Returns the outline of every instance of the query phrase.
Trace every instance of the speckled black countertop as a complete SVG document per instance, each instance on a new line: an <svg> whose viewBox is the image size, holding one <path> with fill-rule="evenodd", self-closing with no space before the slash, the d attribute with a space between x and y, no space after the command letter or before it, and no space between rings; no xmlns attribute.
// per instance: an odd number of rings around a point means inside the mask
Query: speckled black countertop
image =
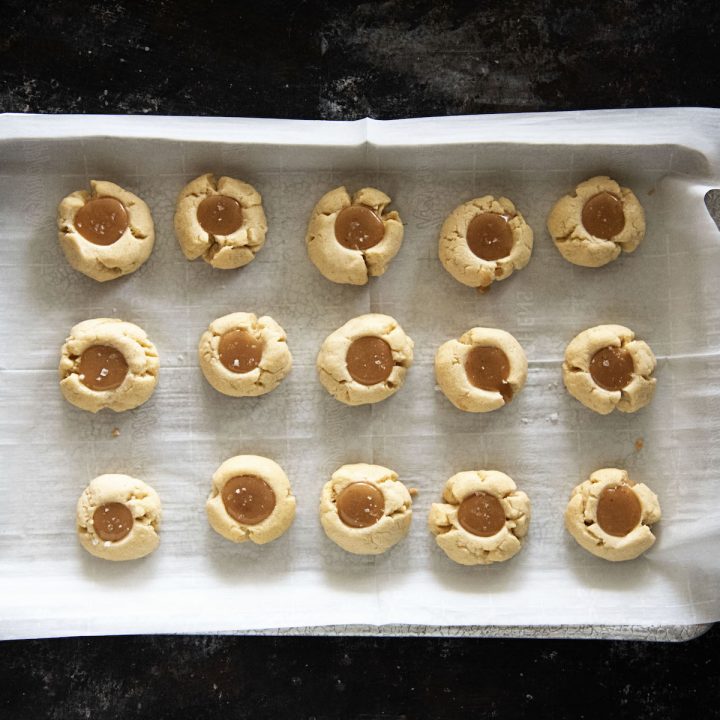
<svg viewBox="0 0 720 720"><path fill-rule="evenodd" d="M28 2L5 0L0 28L0 112L142 113L348 119L498 112L685 105L720 106L720 2L619 0L569 4L551 1L429 2L420 0L356 3L321 0L234 2ZM290 717L294 718L537 717L573 718L614 716L639 718L720 717L720 625L698 639L682 644L592 641L397 638L177 637L102 638L0 643L0 718L14 720L46 718L111 718Z"/></svg>

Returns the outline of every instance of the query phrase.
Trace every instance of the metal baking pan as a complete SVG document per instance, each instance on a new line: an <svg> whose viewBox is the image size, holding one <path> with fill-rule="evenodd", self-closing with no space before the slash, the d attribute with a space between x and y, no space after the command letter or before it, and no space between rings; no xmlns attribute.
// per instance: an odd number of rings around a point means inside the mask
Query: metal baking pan
<svg viewBox="0 0 720 720"><path fill-rule="evenodd" d="M139 633L241 633L589 637L682 640L698 635L720 616L720 565L711 548L720 540L720 434L720 316L717 311L720 252L717 230L703 203L708 190L720 186L720 111L703 109L559 113L336 123L253 119L7 115L0 117L0 236L3 248L0 277L5 310L0 321L0 431L3 509L0 524L0 638ZM98 316L121 317L141 325L159 348L161 380L152 400L131 413L90 415L66 404L57 388L59 348L72 324ZM527 545L511 562L485 568L456 567L440 552L426 528L427 511L451 473L474 467L495 467L509 473L534 503ZM306 257L303 235L311 207L325 191L339 185L379 187L390 195L406 226L404 245L385 275L360 288L335 285L322 278ZM95 179L109 179L139 194L151 206L157 241L149 262L130 276L99 285L69 268L57 244L54 216L59 199ZM206 171L244 178L261 190L269 223L267 243L254 261L240 271L221 272L183 258L172 231L175 196L185 182ZM316 516L320 487L339 464L362 461L387 465L418 490L411 533L398 547L378 558L348 556L325 539ZM609 564L588 556L565 534L561 514L571 488L598 467L620 465L658 492L664 512L655 547L637 562ZM658 390L651 406L632 416L595 416L564 393L559 368L565 344L580 330L601 322L625 323L651 344L658 358ZM397 395L375 406L348 408L334 401L316 382L314 362L322 338L354 315L374 311L392 314L415 341L416 361ZM489 193L511 197L536 232L530 265L481 296L453 281L437 260L437 236L444 217L464 200ZM599 270L578 269L560 258L543 225L553 200L594 174L609 174L634 189L647 211L648 235L638 250ZM213 470L226 458L244 451L268 455L285 467L299 502L295 524L285 536L267 546L233 546L210 531L203 510ZM287 329L294 370L277 390L262 398L237 400L219 395L204 382L195 360L198 337L212 319L235 309L271 314ZM102 472L123 472L143 478L159 492L165 509L160 550L135 563L107 564L86 555L74 538L74 503L88 481ZM509 407L482 417L459 412L435 389L432 361L437 345L477 324L505 328L521 340L529 359L528 385Z"/></svg>

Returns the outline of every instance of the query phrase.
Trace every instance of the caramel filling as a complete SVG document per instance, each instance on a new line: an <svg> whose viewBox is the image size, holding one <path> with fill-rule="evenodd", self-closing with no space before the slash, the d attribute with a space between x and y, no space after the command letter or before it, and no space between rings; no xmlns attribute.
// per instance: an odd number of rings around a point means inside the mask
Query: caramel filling
<svg viewBox="0 0 720 720"><path fill-rule="evenodd" d="M632 357L628 351L620 347L609 346L602 349L594 354L590 362L590 374L596 384L607 391L618 391L623 389L631 382L634 369L634 365Z"/></svg>
<svg viewBox="0 0 720 720"><path fill-rule="evenodd" d="M221 495L226 510L231 517L238 522L247 525L255 525L266 519L274 510L276 503L276 494L266 481L256 475L245 475L232 478L223 487Z"/></svg>
<svg viewBox="0 0 720 720"><path fill-rule="evenodd" d="M258 367L262 357L264 347L262 341L258 340L245 329L236 329L226 332L221 336L218 347L219 360L229 370L236 373L247 373Z"/></svg>
<svg viewBox="0 0 720 720"><path fill-rule="evenodd" d="M110 197L91 198L76 214L74 220L75 227L84 238L93 244L105 246L113 244L123 235L129 224L129 218L125 206L117 199Z"/></svg>
<svg viewBox="0 0 720 720"><path fill-rule="evenodd" d="M240 228L243 222L243 212L240 203L233 198L222 195L211 195L202 200L197 209L198 222L205 231L212 235L226 236L231 234Z"/></svg>
<svg viewBox="0 0 720 720"><path fill-rule="evenodd" d="M607 486L599 495L596 513L596 519L603 531L612 536L623 537L627 535L640 523L642 514L641 503L632 488L626 485Z"/></svg>
<svg viewBox="0 0 720 720"><path fill-rule="evenodd" d="M336 505L339 517L345 525L355 528L362 528L370 526L378 522L384 514L385 501L383 493L373 484L365 482L354 482L345 487L336 498Z"/></svg>
<svg viewBox="0 0 720 720"><path fill-rule="evenodd" d="M508 222L508 216L488 212L484 212L473 217L468 226L466 237L469 248L476 256L484 260L493 261L506 257L510 254L513 246L513 234Z"/></svg>
<svg viewBox="0 0 720 720"><path fill-rule="evenodd" d="M87 348L80 357L77 371L80 381L87 387L95 391L113 390L122 384L128 372L128 366L124 356L120 351L113 347L105 345L95 345Z"/></svg>
<svg viewBox="0 0 720 720"><path fill-rule="evenodd" d="M352 378L359 383L368 386L385 381L390 375L394 366L394 362L391 349L387 342L381 338L374 336L364 336L353 341L346 354L346 363L348 371Z"/></svg>
<svg viewBox="0 0 720 720"><path fill-rule="evenodd" d="M468 379L473 386L488 391L500 393L507 404L513 397L512 387L507 381L510 370L509 360L504 352L498 348L489 346L475 346L468 352L465 362L465 369Z"/></svg>
<svg viewBox="0 0 720 720"><path fill-rule="evenodd" d="M352 205L341 210L337 216L334 227L336 240L343 246L350 249L365 250L377 245L384 237L385 230L383 221L372 209L364 205Z"/></svg>
<svg viewBox="0 0 720 720"><path fill-rule="evenodd" d="M482 537L489 537L498 533L504 526L506 522L505 512L498 498L488 493L482 492L476 492L463 500L458 509L458 521L463 528L472 534Z"/></svg>
<svg viewBox="0 0 720 720"><path fill-rule="evenodd" d="M625 218L622 201L611 193L603 191L590 198L583 207L581 217L582 224L590 235L607 240L619 234L625 226Z"/></svg>
<svg viewBox="0 0 720 720"><path fill-rule="evenodd" d="M134 519L130 510L125 504L117 502L112 502L98 507L93 514L93 525L96 533L102 541L116 542L126 537L131 531L134 523Z"/></svg>

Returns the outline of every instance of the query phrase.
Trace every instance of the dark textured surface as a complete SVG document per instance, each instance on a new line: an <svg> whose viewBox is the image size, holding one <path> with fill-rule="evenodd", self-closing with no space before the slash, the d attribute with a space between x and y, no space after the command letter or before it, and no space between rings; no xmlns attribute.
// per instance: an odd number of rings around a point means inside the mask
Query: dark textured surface
<svg viewBox="0 0 720 720"><path fill-rule="evenodd" d="M5 0L0 43L0 107L5 111L195 114L342 119L557 109L720 104L717 62L720 46L720 2L618 0L570 4L556 1L430 2L423 0L396 0L362 4L324 0L236 2L157 0L153 2L37 2Z"/></svg>
<svg viewBox="0 0 720 720"><path fill-rule="evenodd" d="M719 629L714 629L702 639L684 645L607 642L414 639L229 638L127 638L42 641L0 644L0 684L3 688L0 717L16 720L48 718L129 718L134 716L173 720L206 717L251 718L379 718L504 717L561 719L566 718L717 718L720 689Z"/></svg>
<svg viewBox="0 0 720 720"><path fill-rule="evenodd" d="M557 2L419 2L411 0L361 4L323 1L192 2L38 3L4 1L0 34L0 107L1 111L196 114L346 119L368 116L382 118L444 114L670 105L720 105L717 59L720 42L720 3L622 1L568 4ZM1 643L0 648L0 718L182 718L219 717L365 718L464 717L626 717L641 718L720 717L719 627L683 645L619 642L332 638L103 638Z"/></svg>

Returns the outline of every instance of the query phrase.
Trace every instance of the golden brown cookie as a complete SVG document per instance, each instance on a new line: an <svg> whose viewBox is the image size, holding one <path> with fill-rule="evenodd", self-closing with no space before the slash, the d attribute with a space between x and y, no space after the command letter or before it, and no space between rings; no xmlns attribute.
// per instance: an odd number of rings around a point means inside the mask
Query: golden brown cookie
<svg viewBox="0 0 720 720"><path fill-rule="evenodd" d="M380 402L397 392L404 382L408 368L412 365L414 344L394 318L382 314L372 313L353 318L328 336L322 344L316 363L320 381L327 391L338 400L348 405L359 405Z"/></svg>
<svg viewBox="0 0 720 720"><path fill-rule="evenodd" d="M68 261L72 267L89 277L102 282L134 272L148 259L153 248L155 236L153 220L147 204L134 194L111 182L94 180L90 182L92 192L81 190L71 193L59 203L57 221L59 242Z"/></svg>
<svg viewBox="0 0 720 720"><path fill-rule="evenodd" d="M77 535L82 547L94 556L111 561L121 561L137 559L152 553L159 545L159 529L161 518L161 501L155 490L141 480L122 474L106 474L95 478L83 492L77 503Z"/></svg>
<svg viewBox="0 0 720 720"><path fill-rule="evenodd" d="M246 265L252 261L264 244L267 230L267 224L260 193L248 183L229 177L216 178L210 172L189 182L179 193L174 220L175 233L184 254L189 261L202 257L211 266L221 269L235 269Z"/></svg>
<svg viewBox="0 0 720 720"><path fill-rule="evenodd" d="M446 219L441 230L439 242L439 258L446 270L459 282L482 291L487 290L494 281L507 279L514 271L524 268L530 260L533 244L533 232L513 203L508 198L486 195L458 206Z"/></svg>
<svg viewBox="0 0 720 720"><path fill-rule="evenodd" d="M251 313L238 312L229 314L214 320L200 338L198 352L201 369L208 382L217 390L226 395L237 397L259 396L274 390L287 375L292 367L292 358L283 328L269 316L257 317Z"/></svg>
<svg viewBox="0 0 720 720"><path fill-rule="evenodd" d="M527 358L521 346L511 334L499 329L475 327L463 334L459 339L447 341L438 349L435 359L435 372L437 383L444 394L458 409L468 412L490 412L506 405L522 390L527 377Z"/></svg>
<svg viewBox="0 0 720 720"><path fill-rule="evenodd" d="M278 464L267 458L254 455L238 455L223 462L213 475L211 491L206 503L206 510L209 523L216 532L232 542L239 543L249 540L256 544L264 544L275 540L286 532L294 520L296 503L287 475Z"/></svg>
<svg viewBox="0 0 720 720"><path fill-rule="evenodd" d="M320 517L322 526L329 539L348 552L361 555L374 555L383 553L395 545L407 535L412 519L412 500L408 490L393 471L382 466L361 463L341 466L323 488L320 503Z"/></svg>
<svg viewBox="0 0 720 720"><path fill-rule="evenodd" d="M459 472L447 480L443 494L444 503L436 503L431 506L428 523L437 543L452 561L465 565L489 564L510 559L521 550L523 539L527 535L530 518L530 501L525 493L518 490L513 480L507 475L498 471L479 470Z"/></svg>
<svg viewBox="0 0 720 720"><path fill-rule="evenodd" d="M631 560L642 554L654 544L655 538L649 527L661 519L661 512L657 496L644 484L631 482L626 470L614 468L605 468L596 471L585 481L573 489L565 514L565 527L579 545L595 556L611 561Z"/></svg>
<svg viewBox="0 0 720 720"><path fill-rule="evenodd" d="M574 264L586 267L600 267L614 260L623 252L631 253L638 247L645 235L645 219L643 209L634 193L628 188L622 187L614 180L606 176L597 176L580 183L572 194L563 196L553 207L547 219L547 228L557 248L565 259Z"/></svg>
<svg viewBox="0 0 720 720"><path fill-rule="evenodd" d="M306 234L308 256L324 277L336 283L362 285L367 283L369 277L382 275L402 245L404 229L397 211L384 211L391 200L386 194L374 188L362 188L351 197L344 187L339 187L325 194L313 209Z"/></svg>
<svg viewBox="0 0 720 720"><path fill-rule="evenodd" d="M159 362L157 350L144 331L132 323L110 318L96 318L79 323L73 327L61 350L61 357L58 370L61 391L66 400L77 407L94 413L106 407L118 412L135 408L147 401L154 391L158 380Z"/></svg>
<svg viewBox="0 0 720 720"><path fill-rule="evenodd" d="M656 363L654 354L646 342L636 339L632 330L620 325L601 325L583 331L567 345L563 367L563 381L569 393L587 407L600 414L607 414L616 409L622 412L632 413L647 405L655 393L656 380L652 375Z"/></svg>

